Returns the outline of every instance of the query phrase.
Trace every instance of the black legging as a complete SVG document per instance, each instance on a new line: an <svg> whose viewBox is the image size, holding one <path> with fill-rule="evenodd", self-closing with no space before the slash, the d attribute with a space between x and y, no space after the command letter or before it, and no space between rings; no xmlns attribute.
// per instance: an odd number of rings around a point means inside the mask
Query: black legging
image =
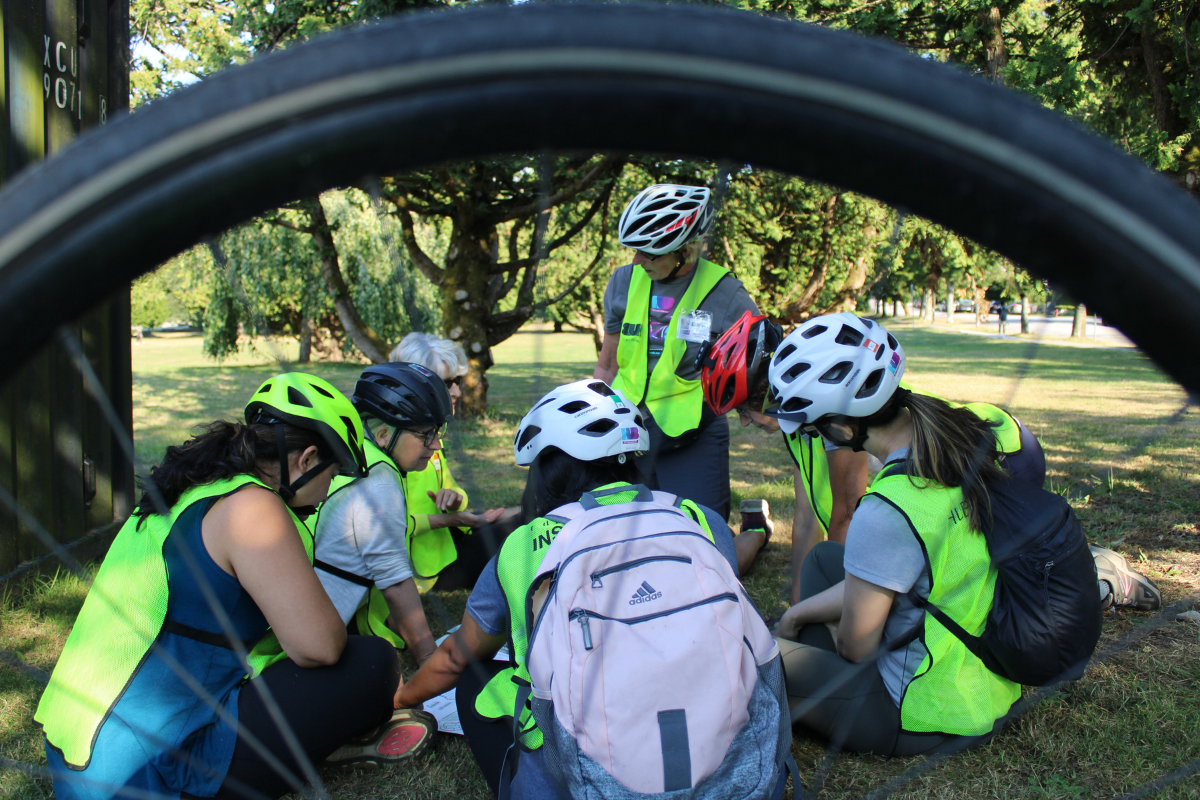
<svg viewBox="0 0 1200 800"><path fill-rule="evenodd" d="M879 670L874 663L861 667L838 656L830 630L823 625L808 625L801 629L798 643L779 639L793 723L826 738L839 749L888 756L908 756L939 751L944 748L977 746L991 739L992 733L976 737L901 732L900 712L888 693ZM826 540L814 546L803 563L801 573L801 601L815 595L844 580L844 545ZM821 691L827 682L845 677L856 669L859 673L809 709L799 713L806 700Z"/></svg>
<svg viewBox="0 0 1200 800"><path fill-rule="evenodd" d="M513 721L511 716L495 721L482 720L475 711L475 700L489 680L508 666L508 661L486 660L471 663L459 678L456 688L456 700L459 719L471 751L493 795L497 797L500 778L506 752L513 743Z"/></svg>
<svg viewBox="0 0 1200 800"><path fill-rule="evenodd" d="M454 528L450 530L456 553L456 559L439 573L432 591L451 591L473 587L489 560L496 554L507 537L519 524L519 514L507 519L470 531Z"/></svg>
<svg viewBox="0 0 1200 800"><path fill-rule="evenodd" d="M350 636L339 662L329 667L301 668L289 659L274 664L242 687L238 701L238 722L303 782L303 773L266 708L258 688L265 683L311 762L317 765L349 739L388 722L392 713L392 702L399 680L399 666L395 650L386 640L371 636ZM215 797L221 800L240 800L248 796L234 788L238 783L262 795L275 799L293 788L239 736L226 778Z"/></svg>

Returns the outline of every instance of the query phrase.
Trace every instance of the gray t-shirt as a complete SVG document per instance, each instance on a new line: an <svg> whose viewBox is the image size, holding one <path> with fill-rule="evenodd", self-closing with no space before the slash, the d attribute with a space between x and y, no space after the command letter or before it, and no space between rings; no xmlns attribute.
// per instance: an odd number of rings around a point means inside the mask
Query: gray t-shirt
<svg viewBox="0 0 1200 800"><path fill-rule="evenodd" d="M680 302L695 274L694 270L686 276L670 281L652 281L648 336L648 373L653 371L665 346L665 337L672 317L679 308ZM710 313L712 317L709 342L714 342L748 310L758 315L758 309L740 281L730 274L724 277L700 304L699 308ZM610 278L604 295L605 329L606 334L619 334L627 305L627 298L633 269L641 269L631 264L617 268ZM699 371L693 366L701 344L688 341L684 357L675 372L682 379L693 380L699 379ZM695 309L682 309L684 314Z"/></svg>
<svg viewBox="0 0 1200 800"><path fill-rule="evenodd" d="M844 561L846 572L870 583L896 592L883 632L881 643L886 643L899 637L921 621L925 611L913 605L907 594L915 587L918 596L928 597L930 589L930 575L922 547L902 514L880 498L867 494L853 515L847 533ZM885 685L894 703L898 706L908 684L914 676L927 652L919 639L898 651L881 653L877 664ZM901 448L890 455L890 461L905 458L909 448Z"/></svg>
<svg viewBox="0 0 1200 800"><path fill-rule="evenodd" d="M406 500L396 473L382 464L376 464L368 476L333 494L321 507L315 534L315 558L351 573L374 581L381 591L413 576L406 547ZM316 574L346 624L366 598L368 588L317 568Z"/></svg>

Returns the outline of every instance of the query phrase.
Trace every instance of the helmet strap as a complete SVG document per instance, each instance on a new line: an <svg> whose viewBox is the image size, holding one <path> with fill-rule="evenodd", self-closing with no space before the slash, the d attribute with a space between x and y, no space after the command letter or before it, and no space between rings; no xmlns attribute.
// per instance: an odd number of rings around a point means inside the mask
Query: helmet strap
<svg viewBox="0 0 1200 800"><path fill-rule="evenodd" d="M338 461L332 457L321 460L318 464L299 477L295 482L285 483L289 473L285 426L281 424L275 424L277 450L279 454L280 467L279 494L286 502L294 498L297 492L314 478Z"/></svg>
<svg viewBox="0 0 1200 800"><path fill-rule="evenodd" d="M679 250L674 251L678 256L679 259L675 267L664 280L667 281L673 280L685 264L686 263L686 259L682 253L684 249L680 248Z"/></svg>

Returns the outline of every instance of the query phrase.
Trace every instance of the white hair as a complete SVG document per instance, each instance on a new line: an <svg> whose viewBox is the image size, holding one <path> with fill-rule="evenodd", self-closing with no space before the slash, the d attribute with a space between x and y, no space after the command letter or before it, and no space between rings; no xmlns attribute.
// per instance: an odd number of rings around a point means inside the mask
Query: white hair
<svg viewBox="0 0 1200 800"><path fill-rule="evenodd" d="M405 362L418 364L440 375L444 368L450 377L465 375L468 370L468 361L462 346L450 340L431 334L414 331L405 336L389 355L389 360L393 362Z"/></svg>

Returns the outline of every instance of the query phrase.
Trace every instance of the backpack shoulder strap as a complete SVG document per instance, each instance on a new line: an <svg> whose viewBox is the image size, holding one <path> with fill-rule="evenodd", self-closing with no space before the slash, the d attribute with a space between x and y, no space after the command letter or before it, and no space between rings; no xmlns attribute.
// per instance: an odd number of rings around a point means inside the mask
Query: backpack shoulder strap
<svg viewBox="0 0 1200 800"><path fill-rule="evenodd" d="M605 489L600 489L585 493L580 499L579 504L585 512L603 505L598 499L628 492L636 489L637 493L632 502L648 502L653 500L655 493L640 484L609 487Z"/></svg>

